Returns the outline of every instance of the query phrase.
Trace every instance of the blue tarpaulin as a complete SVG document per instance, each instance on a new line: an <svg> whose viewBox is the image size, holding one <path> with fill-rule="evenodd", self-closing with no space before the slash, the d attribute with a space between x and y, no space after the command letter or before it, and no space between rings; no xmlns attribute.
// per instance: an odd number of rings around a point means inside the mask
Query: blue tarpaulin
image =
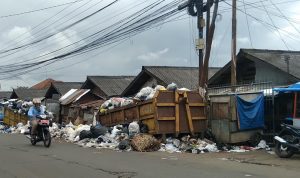
<svg viewBox="0 0 300 178"><path fill-rule="evenodd" d="M272 90L279 92L299 92L300 90L300 82L296 82L298 83L293 84L286 88L275 88Z"/></svg>
<svg viewBox="0 0 300 178"><path fill-rule="evenodd" d="M258 97L251 101L246 101L239 96L238 95L236 96L237 104L237 111L239 122L239 129L242 130L254 129L259 128L263 128L264 126L264 98L263 94L262 94L258 96Z"/></svg>

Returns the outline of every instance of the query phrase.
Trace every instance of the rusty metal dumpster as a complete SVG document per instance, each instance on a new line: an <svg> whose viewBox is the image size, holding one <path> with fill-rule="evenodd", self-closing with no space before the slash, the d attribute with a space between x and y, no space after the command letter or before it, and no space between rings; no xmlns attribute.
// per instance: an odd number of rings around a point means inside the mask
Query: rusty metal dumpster
<svg viewBox="0 0 300 178"><path fill-rule="evenodd" d="M122 124L129 123L133 121L140 121L148 126L150 134L177 134L175 135L186 133L193 135L196 133L200 133L207 129L207 119L205 109L206 106L198 92L192 91L160 91L155 94L153 99L138 103L123 107L110 110L104 114L99 114L99 120L102 125L109 126L113 126L118 124Z"/></svg>
<svg viewBox="0 0 300 178"><path fill-rule="evenodd" d="M21 114L8 108L5 108L4 111L4 116L3 123L10 126L14 126L18 124L19 123L27 124L28 118L28 116L23 114Z"/></svg>

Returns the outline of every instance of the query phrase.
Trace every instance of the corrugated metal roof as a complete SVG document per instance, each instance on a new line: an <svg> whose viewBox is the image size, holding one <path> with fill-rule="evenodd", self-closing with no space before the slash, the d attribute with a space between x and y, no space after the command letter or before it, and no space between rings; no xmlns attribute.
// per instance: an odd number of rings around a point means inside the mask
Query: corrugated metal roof
<svg viewBox="0 0 300 178"><path fill-rule="evenodd" d="M21 88L17 89L14 89L12 94L11 97L20 99L24 100L25 99L42 98L46 96L45 95L47 91L48 90L41 90L25 88Z"/></svg>
<svg viewBox="0 0 300 178"><path fill-rule="evenodd" d="M251 60L259 60L269 64L282 71L283 72L287 73L287 65L286 58L290 59L289 60L289 74L294 77L298 79L300 79L300 70L299 72L300 64L300 51L291 51L277 50L255 49L240 49L237 60L241 60L245 58L247 58ZM231 67L231 62L229 62L210 79L209 84L211 84L215 82L219 77L229 71Z"/></svg>
<svg viewBox="0 0 300 178"><path fill-rule="evenodd" d="M54 82L56 83L52 83L52 85L57 91L59 93L62 95L66 94L70 89L80 89L83 83L84 82Z"/></svg>
<svg viewBox="0 0 300 178"><path fill-rule="evenodd" d="M5 99L5 98L9 99L12 93L12 91L0 91L0 99Z"/></svg>
<svg viewBox="0 0 300 178"><path fill-rule="evenodd" d="M166 86L172 83L173 82L177 84L179 88L185 87L186 88L193 89L197 89L198 87L198 79L199 75L198 67L190 67L168 66L144 66L143 65L142 70L139 74L130 85L126 88L122 94L122 96L127 96L132 95L138 92L141 88L150 78L151 77L155 78L158 82L160 84ZM209 69L209 78L215 74L220 68L214 67L210 68Z"/></svg>
<svg viewBox="0 0 300 178"><path fill-rule="evenodd" d="M56 81L50 78L49 79L43 80L44 81L38 83L31 87L31 89L39 89L37 90L48 89L51 85L52 83L57 82L62 82L60 81Z"/></svg>
<svg viewBox="0 0 300 178"><path fill-rule="evenodd" d="M60 101L61 103L61 105L67 105L78 100L83 96L91 90L87 89L75 89L73 90L73 89L71 90L61 97ZM68 96L65 96L66 95Z"/></svg>
<svg viewBox="0 0 300 178"><path fill-rule="evenodd" d="M89 80L90 81L95 85L101 89L108 97L113 96L117 96L121 95L121 94L128 85L132 82L135 77L133 76L88 76L87 79L86 84Z"/></svg>
<svg viewBox="0 0 300 178"><path fill-rule="evenodd" d="M81 108L86 108L90 107L94 108L98 108L103 104L105 100L95 100L97 101L93 101L86 103L80 105Z"/></svg>
<svg viewBox="0 0 300 178"><path fill-rule="evenodd" d="M287 72L287 64L286 60L288 57L289 61L289 73L295 77L299 79L300 79L300 51L293 51L275 50L271 50L253 49L241 49L241 52L248 54L259 59L272 65L276 67L284 72Z"/></svg>
<svg viewBox="0 0 300 178"><path fill-rule="evenodd" d="M167 66L144 66L143 69L144 70L150 73L159 80L163 82L167 85L173 82L177 84L179 88L184 87L192 89L198 89L199 73L198 67L187 67ZM209 78L213 76L220 68L209 68Z"/></svg>

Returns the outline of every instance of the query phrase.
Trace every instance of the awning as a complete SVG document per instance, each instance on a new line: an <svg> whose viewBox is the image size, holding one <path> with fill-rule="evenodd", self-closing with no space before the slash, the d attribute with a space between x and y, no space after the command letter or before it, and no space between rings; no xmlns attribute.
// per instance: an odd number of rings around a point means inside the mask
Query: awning
<svg viewBox="0 0 300 178"><path fill-rule="evenodd" d="M273 91L282 92L300 92L300 82L296 82L298 83L293 84L286 88L274 88Z"/></svg>

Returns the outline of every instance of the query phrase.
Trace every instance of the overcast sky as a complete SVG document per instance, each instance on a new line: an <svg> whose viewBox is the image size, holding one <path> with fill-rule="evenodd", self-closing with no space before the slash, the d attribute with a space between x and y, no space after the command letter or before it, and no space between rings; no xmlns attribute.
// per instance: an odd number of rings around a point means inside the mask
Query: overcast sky
<svg viewBox="0 0 300 178"><path fill-rule="evenodd" d="M9 90L13 87L22 86L30 86L47 78L65 81L84 81L87 75L137 75L144 65L198 66L198 57L194 45L194 40L197 36L196 18L188 16L185 10L180 19L162 25L153 29L132 37L122 43L98 49L89 53L60 62L51 65L24 75L0 81L2 90ZM0 51L33 41L44 35L54 32L64 25L75 21L113 1L111 0L86 0L73 4L18 16L6 17L2 16L58 5L76 0L0 0ZM238 31L237 36L238 48L278 49L287 50L300 50L300 11L300 0L274 0L256 1L245 0L246 6L248 17L248 23L245 13L238 11ZM63 47L80 40L93 32L102 29L134 12L153 1L149 0L143 4L136 6L142 0L120 0L116 4L93 17L36 45L18 51L14 55L0 57L0 66L14 62L25 61ZM223 67L230 59L231 23L231 15L230 6L224 2L220 2L219 12L213 45L210 66ZM133 6L136 7L118 16L113 18L114 14ZM243 0L238 0L238 10L244 11ZM226 0L230 5L232 1Z"/></svg>

